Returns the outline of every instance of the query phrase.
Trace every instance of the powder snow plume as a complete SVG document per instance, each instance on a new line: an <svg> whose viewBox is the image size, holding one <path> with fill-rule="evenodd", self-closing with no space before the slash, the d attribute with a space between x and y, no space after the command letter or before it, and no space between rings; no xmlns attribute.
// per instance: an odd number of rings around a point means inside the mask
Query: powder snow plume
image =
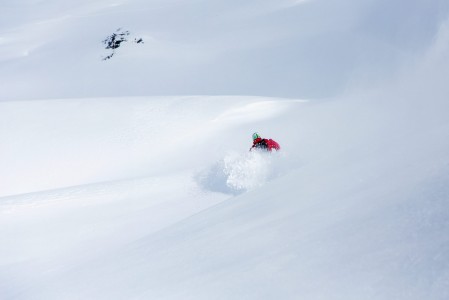
<svg viewBox="0 0 449 300"><path fill-rule="evenodd" d="M210 167L204 170L197 175L197 180L201 186L207 190L226 193L237 194L255 189L262 186L271 180L287 172L289 168L286 156L280 152L268 153L256 151L245 153L241 153L233 152L228 154L222 159L218 161Z"/></svg>

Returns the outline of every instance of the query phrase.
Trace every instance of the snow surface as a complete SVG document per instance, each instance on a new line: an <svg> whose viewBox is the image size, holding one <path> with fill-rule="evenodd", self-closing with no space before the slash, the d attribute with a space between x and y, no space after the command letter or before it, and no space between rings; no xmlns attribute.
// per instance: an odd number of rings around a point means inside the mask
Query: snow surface
<svg viewBox="0 0 449 300"><path fill-rule="evenodd" d="M0 299L445 299L449 299L449 73L449 5L444 1L411 2L407 1L245 1L105 1L6 0L0 13ZM125 43L109 61L101 60L109 53L100 42L120 27L145 40L143 44ZM270 154L248 151L254 130L281 143L282 151Z"/></svg>

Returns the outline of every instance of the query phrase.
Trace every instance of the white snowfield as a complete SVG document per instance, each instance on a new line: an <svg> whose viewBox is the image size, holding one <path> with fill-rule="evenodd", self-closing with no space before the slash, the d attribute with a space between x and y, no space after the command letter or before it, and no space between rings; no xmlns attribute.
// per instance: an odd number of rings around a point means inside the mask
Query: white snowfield
<svg viewBox="0 0 449 300"><path fill-rule="evenodd" d="M7 1L0 14L0 299L214 299L449 300L449 37L448 6L439 0L408 7L411 14L419 12L430 18L409 18L401 14L401 5L372 1L264 1L63 1ZM109 53L100 41L121 26L145 40L143 45L128 43L119 48L109 61L100 60ZM281 151L268 154L249 150L253 131L280 143ZM386 17L379 29L370 22L387 8L401 25ZM325 70L315 67L324 60L330 66ZM401 34L395 37L389 25ZM412 34L404 29L421 29Z"/></svg>

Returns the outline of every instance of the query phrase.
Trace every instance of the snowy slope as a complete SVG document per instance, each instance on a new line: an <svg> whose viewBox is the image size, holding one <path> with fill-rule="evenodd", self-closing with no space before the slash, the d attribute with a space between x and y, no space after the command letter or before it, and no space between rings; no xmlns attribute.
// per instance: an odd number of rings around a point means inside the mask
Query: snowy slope
<svg viewBox="0 0 449 300"><path fill-rule="evenodd" d="M424 127L412 136L430 148L411 150L408 137L396 144L387 133L394 129L399 136L409 131L394 124L396 112L382 112L382 105L365 103L370 114L350 119L350 113L357 102L346 100L317 103L277 99L243 98L231 97L217 105L210 97L160 99L109 99L109 112L101 99L56 101L51 107L59 110L23 131L37 138L49 133L45 123L64 116L65 105L71 106L70 115L79 117L74 124L61 122L92 134L92 139L86 134L71 136L69 140L79 145L80 152L105 147L114 155L104 153L97 158L117 162L108 174L96 173L97 165L81 156L75 181L72 173L53 167L53 172L60 175L60 184L76 183L81 185L62 189L1 198L1 219L2 255L2 292L6 298L68 299L77 298L106 299L140 298L169 299L296 299L298 294L307 299L421 299L429 295L436 299L447 298L447 220L448 141L431 135L437 128L447 136L449 125L447 120L438 127ZM127 126L120 126L132 140L136 122L156 144L170 145L179 151L160 152L149 147L147 153L134 156L149 167L139 168L126 158L130 152L114 139L96 140L89 123L82 117L86 110L80 103L90 106L89 112L103 113L103 123L114 116L118 106L125 116L124 108L131 106L155 108L146 112L146 121L130 113ZM228 141L240 133L264 126L275 130L284 149L282 155L263 156L247 154L248 138L230 147ZM249 191L240 190L230 182L230 169L248 184ZM146 149L147 138L135 138L133 149ZM32 184L55 184L55 179L45 175ZM23 110L23 102L7 102L1 106ZM48 164L36 151L32 162ZM65 151L59 150L57 158L64 162ZM32 104L49 106L52 100ZM153 122L160 113L164 121ZM52 144L48 141L40 144L52 148ZM254 179L261 180L259 186L253 185ZM121 137L121 130L115 129L114 134ZM383 124L378 123L381 111ZM64 139L58 138L64 148ZM165 106L178 108L165 110ZM120 180L118 174L128 178Z"/></svg>
<svg viewBox="0 0 449 300"><path fill-rule="evenodd" d="M448 4L444 1L411 2L399 1L246 1L64 1L7 1L0 11L0 299L415 299L449 299L449 130L448 105L449 51ZM120 27L130 30L132 38L143 37L145 44L124 44L109 61L101 61L108 53L100 41ZM254 130L281 143L282 151L268 155L248 152ZM230 94L266 96L225 96Z"/></svg>

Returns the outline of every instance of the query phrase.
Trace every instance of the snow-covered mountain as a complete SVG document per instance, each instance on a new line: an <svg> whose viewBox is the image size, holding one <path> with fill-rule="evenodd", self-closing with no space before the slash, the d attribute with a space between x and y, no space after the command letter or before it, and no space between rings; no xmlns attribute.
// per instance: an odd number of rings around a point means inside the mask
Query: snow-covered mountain
<svg viewBox="0 0 449 300"><path fill-rule="evenodd" d="M165 95L255 95L298 98L329 97L346 90L349 85L370 86L378 81L391 80L402 66L416 63L415 58L427 50L447 16L449 4L443 0L420 1L354 0L276 0L253 0L244 2L236 0L102 0L82 1L66 0L62 3L54 0L3 0L0 15L0 75L1 89L0 100L95 97ZM114 60L102 61L110 53L101 42L118 29L130 32L129 41L142 37L144 44L127 43L118 49Z"/></svg>
<svg viewBox="0 0 449 300"><path fill-rule="evenodd" d="M156 1L96 1L6 0L0 12L0 299L449 299L449 86L449 4L445 1L286 1ZM254 130L281 143L282 151L271 154L248 152ZM102 41L114 34L129 33L117 49L106 49Z"/></svg>

